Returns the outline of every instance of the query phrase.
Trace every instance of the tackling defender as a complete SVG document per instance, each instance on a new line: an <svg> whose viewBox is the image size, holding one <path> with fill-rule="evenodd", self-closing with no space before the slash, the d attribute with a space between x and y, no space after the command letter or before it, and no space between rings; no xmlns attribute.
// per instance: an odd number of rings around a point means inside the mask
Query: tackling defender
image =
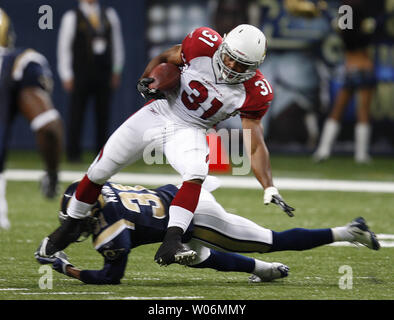
<svg viewBox="0 0 394 320"><path fill-rule="evenodd" d="M293 209L284 202L273 182L270 163L269 153L264 141L261 119L268 109L273 96L273 90L258 68L265 58L267 46L265 35L254 26L244 24L235 28L226 35L224 39L215 31L206 27L199 28L187 35L181 44L172 47L150 61L137 85L138 89L146 99L155 98L125 121L112 135L79 184L67 210L68 217L63 225L50 234L42 250L43 254L49 256L65 248L76 239L71 236L78 233L82 220L92 208L105 182L123 167L134 162L142 157L145 147L154 143L160 146L171 166L182 176L183 184L170 206L168 229L165 237L155 256L155 261L164 266L194 256L195 252L184 247L181 240L191 221L197 206L202 184L208 173L208 162L209 149L207 144L205 130L211 128L217 123L237 113L241 115L244 134L251 133L244 137L251 160L252 170L264 190L264 204L274 203L280 205L289 215ZM180 87L162 100L162 93L148 87L153 79L147 78L154 67L163 62L171 63L182 68Z"/></svg>
<svg viewBox="0 0 394 320"><path fill-rule="evenodd" d="M250 282L269 281L287 276L290 268L278 262L269 263L241 255L234 252L255 253L266 253L285 250L305 250L337 241L349 241L358 242L374 250L379 250L379 244L373 232L369 230L363 218L357 218L346 226L329 229L292 229L281 232L276 232L262 227L245 218L226 212L209 191L214 189L211 178L208 176L201 190L199 201L192 221L182 238L185 247L195 250L197 256L195 260L182 260L183 264L197 268L211 268L221 271L245 272L251 274ZM68 276L76 278L87 284L119 284L126 268L128 257L133 248L141 245L163 241L169 219L168 213L171 202L179 190L175 185L166 185L152 190L139 186L133 187L107 182L103 187L97 201L92 208L90 216L82 220L84 225L74 237L93 235L93 244L95 249L104 256L104 267L100 270L82 270L75 267L69 262L64 252L59 252L48 258L42 250L46 245L41 246L35 254L36 259L42 264L51 263L55 270ZM59 217L62 224L67 218L67 207L78 185L77 181L67 188L61 202Z"/></svg>
<svg viewBox="0 0 394 320"><path fill-rule="evenodd" d="M5 196L6 192L6 182L3 174L7 150L7 145L9 140L13 121L18 113L22 115L29 121L31 129L35 134L39 150L45 164L46 173L41 181L41 190L44 195L49 198L55 197L58 184L58 170L62 148L63 132L62 123L59 112L53 107L50 95L52 87L52 75L46 57L31 49L13 48L14 35L10 19L4 10L0 9L0 228L8 229L10 225L7 212L8 208Z"/></svg>

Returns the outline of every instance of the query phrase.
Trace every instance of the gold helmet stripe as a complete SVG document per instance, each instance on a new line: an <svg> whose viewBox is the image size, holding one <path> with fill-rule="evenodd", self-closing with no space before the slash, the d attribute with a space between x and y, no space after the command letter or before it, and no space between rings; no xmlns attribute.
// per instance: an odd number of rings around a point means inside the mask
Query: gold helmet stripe
<svg viewBox="0 0 394 320"><path fill-rule="evenodd" d="M10 20L8 16L5 12L4 10L0 9L0 46L6 47L9 45L8 32L9 32Z"/></svg>

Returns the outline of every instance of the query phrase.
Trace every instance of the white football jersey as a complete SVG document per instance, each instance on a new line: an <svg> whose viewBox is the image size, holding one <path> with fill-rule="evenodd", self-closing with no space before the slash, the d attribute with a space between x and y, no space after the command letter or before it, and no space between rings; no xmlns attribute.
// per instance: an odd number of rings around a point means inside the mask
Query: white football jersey
<svg viewBox="0 0 394 320"><path fill-rule="evenodd" d="M180 86L177 92L167 97L170 111L166 116L196 127L211 128L217 123L240 112L241 118L261 119L267 110L273 97L273 88L258 69L254 77L242 83L236 84L227 84L221 77L213 58L217 49L222 42L222 37L215 31L206 27L202 27L195 30L185 37L182 43L182 56L185 63L181 74Z"/></svg>

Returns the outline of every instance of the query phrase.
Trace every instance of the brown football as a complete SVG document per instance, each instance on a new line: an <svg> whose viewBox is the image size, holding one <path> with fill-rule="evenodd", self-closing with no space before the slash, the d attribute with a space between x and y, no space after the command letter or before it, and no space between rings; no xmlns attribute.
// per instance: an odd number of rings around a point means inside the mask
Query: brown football
<svg viewBox="0 0 394 320"><path fill-rule="evenodd" d="M153 89L155 88L159 90L164 92L173 90L179 85L180 79L180 75L181 73L179 69L176 65L169 63L162 63L153 68L148 76L156 80L150 84L149 83L149 88Z"/></svg>

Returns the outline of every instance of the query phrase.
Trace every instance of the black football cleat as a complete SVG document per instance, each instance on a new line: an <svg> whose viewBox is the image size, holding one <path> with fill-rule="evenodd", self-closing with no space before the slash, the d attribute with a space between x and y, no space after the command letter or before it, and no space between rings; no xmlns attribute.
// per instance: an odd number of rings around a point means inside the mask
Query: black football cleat
<svg viewBox="0 0 394 320"><path fill-rule="evenodd" d="M166 266L173 263L177 263L183 265L188 265L192 263L197 257L197 253L193 250L186 248L181 242L175 241L168 241L162 243L154 257L155 262L162 266Z"/></svg>
<svg viewBox="0 0 394 320"><path fill-rule="evenodd" d="M197 254L195 251L188 248L183 245L181 241L183 233L183 229L179 227L171 227L168 228L165 236L163 242L156 253L154 259L158 264L162 266L166 266L173 263L177 263L183 265L187 265L196 259Z"/></svg>
<svg viewBox="0 0 394 320"><path fill-rule="evenodd" d="M40 182L40 188L42 193L46 198L51 199L55 198L57 196L58 192L58 177L57 173L52 174L46 173L42 178Z"/></svg>
<svg viewBox="0 0 394 320"><path fill-rule="evenodd" d="M378 250L380 249L380 245L374 232L371 231L367 225L365 219L361 217L358 217L351 222L347 225L348 229L348 230L354 237L353 243L354 242L359 243L373 250Z"/></svg>

